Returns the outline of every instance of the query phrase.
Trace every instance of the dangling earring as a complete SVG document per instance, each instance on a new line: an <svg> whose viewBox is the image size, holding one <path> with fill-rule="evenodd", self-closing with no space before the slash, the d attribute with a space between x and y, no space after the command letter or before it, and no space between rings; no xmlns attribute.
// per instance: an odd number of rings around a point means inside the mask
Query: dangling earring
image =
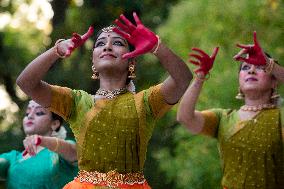
<svg viewBox="0 0 284 189"><path fill-rule="evenodd" d="M244 95L241 90L239 86L238 91L238 93L235 98L240 100L244 99Z"/></svg>
<svg viewBox="0 0 284 189"><path fill-rule="evenodd" d="M95 69L94 64L92 67L93 75L90 77L95 80L99 79L99 72Z"/></svg>
<svg viewBox="0 0 284 189"><path fill-rule="evenodd" d="M135 71L135 63L132 62L129 66L128 71L129 71L128 78L132 79L136 78Z"/></svg>
<svg viewBox="0 0 284 189"><path fill-rule="evenodd" d="M280 96L277 92L276 88L272 88L272 93L270 98L272 99L270 100L275 100L279 98Z"/></svg>

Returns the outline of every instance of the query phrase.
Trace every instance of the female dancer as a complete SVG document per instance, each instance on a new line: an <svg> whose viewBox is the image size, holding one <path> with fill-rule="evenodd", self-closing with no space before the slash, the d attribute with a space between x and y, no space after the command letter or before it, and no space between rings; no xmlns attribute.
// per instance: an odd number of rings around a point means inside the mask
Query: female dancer
<svg viewBox="0 0 284 189"><path fill-rule="evenodd" d="M18 78L17 83L21 89L39 103L62 116L69 123L78 144L78 160L80 172L73 182L69 183L65 188L71 189L78 188L133 188L137 189L150 188L143 175L143 168L146 156L146 149L154 127L155 121L165 113L174 104L178 101L186 89L192 77L185 63L163 44L156 35L142 24L137 15L133 13L137 26L133 24L121 14L120 19L115 21L119 28L111 27L103 28L98 34L94 45L92 62L93 78L100 78L100 88L93 96L81 90L72 90L68 88L49 85L41 80L49 69L59 57L69 56L74 49L84 43L92 32L92 27L83 37L75 33L71 39L62 41L49 50L38 57L28 65ZM153 52L170 75L163 83L137 93L129 92L126 88L130 79L134 77L134 57L149 52ZM131 44L136 49L130 52Z"/></svg>
<svg viewBox="0 0 284 189"><path fill-rule="evenodd" d="M187 126L188 129L194 133L199 133L208 135L218 138L220 149L220 153L223 163L223 170L222 187L229 189L277 189L284 188L284 173L283 144L283 113L281 108L276 103L279 95L275 94L277 82L284 83L284 68L274 62L277 62L267 57L262 50L254 33L254 45L238 45L242 50L233 59L244 62L240 66L239 76L240 94L236 97L243 98L245 103L239 110L223 109L212 109L200 112L195 110L195 106L207 73L209 72L212 67L217 51L210 57L199 49L193 49L200 54L189 54L199 61L190 60L191 62L199 65L201 67L197 71L197 77L185 93L180 105L177 118L180 122ZM247 54L247 58L242 56Z"/></svg>
<svg viewBox="0 0 284 189"><path fill-rule="evenodd" d="M77 160L76 155L76 147L73 141L65 141L66 134L66 130L61 124L63 120L61 117L49 111L33 101L30 101L26 111L26 114L23 120L23 128L26 135L27 136L23 142L26 150L22 153L14 150L0 155L0 178L6 180L6 188L11 189L32 189L36 188L57 189L62 188L67 183L71 181L77 173L78 169L75 164Z"/></svg>

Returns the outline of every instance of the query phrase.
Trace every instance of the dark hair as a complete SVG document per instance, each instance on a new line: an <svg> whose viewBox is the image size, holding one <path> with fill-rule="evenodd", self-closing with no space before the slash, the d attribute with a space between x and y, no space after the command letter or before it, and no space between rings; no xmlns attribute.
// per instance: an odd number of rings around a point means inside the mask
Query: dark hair
<svg viewBox="0 0 284 189"><path fill-rule="evenodd" d="M60 130L60 126L61 126L63 122L63 118L62 117L58 115L53 112L51 112L52 116L52 118L54 121L57 120L60 122L60 125L55 131L58 132Z"/></svg>

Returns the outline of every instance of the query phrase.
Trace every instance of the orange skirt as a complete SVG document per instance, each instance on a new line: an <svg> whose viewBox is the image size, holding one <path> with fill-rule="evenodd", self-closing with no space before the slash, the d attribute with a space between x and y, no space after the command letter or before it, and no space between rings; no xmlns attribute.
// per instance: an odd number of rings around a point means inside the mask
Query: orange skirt
<svg viewBox="0 0 284 189"><path fill-rule="evenodd" d="M110 189L108 188L117 189L151 189L151 188L146 181L142 184L135 184L131 185L125 184L121 184L114 188L113 187L109 187L105 184L92 184L85 182L81 182L77 179L75 179L67 184L63 189Z"/></svg>

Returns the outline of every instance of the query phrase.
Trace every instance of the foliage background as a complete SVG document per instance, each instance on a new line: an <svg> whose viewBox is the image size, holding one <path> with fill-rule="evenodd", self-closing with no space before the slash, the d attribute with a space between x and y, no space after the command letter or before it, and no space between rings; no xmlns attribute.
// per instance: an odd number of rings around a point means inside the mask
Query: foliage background
<svg viewBox="0 0 284 189"><path fill-rule="evenodd" d="M32 59L52 46L58 38L68 38L75 31L79 33L85 32L90 25L94 25L97 30L102 27L108 25L123 12L129 19L133 10L139 14L144 24L160 35L162 40L187 62L189 49L193 47L199 47L210 53L215 46L221 46L210 78L206 83L200 96L197 108L201 110L215 107L226 108L237 108L242 104L233 98L237 92L238 84L237 80L238 64L232 60L233 55L239 51L235 46L236 42L247 43L252 43L252 31L257 31L259 40L264 49L281 62L284 57L283 41L284 37L284 2L280 0L157 0L106 0L102 1L86 0L1 0L0 5L0 122L0 153L6 152L12 149L23 150L22 141L24 137L21 122L27 101L27 97L16 87L15 81L20 72ZM145 174L152 188L157 189L167 188L180 189L215 189L220 188L221 167L216 140L208 137L192 135L176 122L176 105L158 124L152 138L145 167ZM55 84L88 91L93 94L98 87L98 83L91 80L91 56L92 40L89 40L84 47L77 50L70 58L58 61L45 79L49 82ZM144 55L138 59L137 79L136 83L138 91L148 87L163 80L167 75L153 55ZM3 181L0 187L5 188ZM281 94L283 89L279 88ZM190 64L190 69L194 69Z"/></svg>

